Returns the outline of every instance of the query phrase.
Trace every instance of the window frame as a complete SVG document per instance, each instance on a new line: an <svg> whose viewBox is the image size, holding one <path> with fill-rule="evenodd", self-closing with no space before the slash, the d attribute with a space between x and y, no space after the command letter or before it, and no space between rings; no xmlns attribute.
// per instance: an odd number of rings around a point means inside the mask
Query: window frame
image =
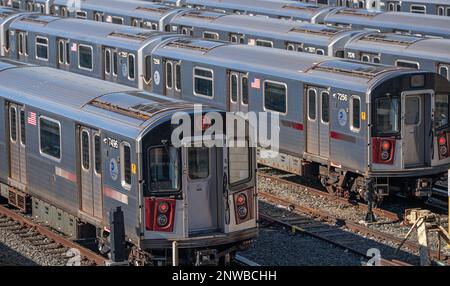
<svg viewBox="0 0 450 286"><path fill-rule="evenodd" d="M174 67L173 73L174 77L174 87L175 91L180 92L181 92L182 85L181 80L181 74L182 76L181 67L181 62L175 62ZM179 73L178 75L178 71L179 69ZM178 85L179 82L179 87Z"/></svg>
<svg viewBox="0 0 450 286"><path fill-rule="evenodd" d="M255 39L255 46L267 47L268 48L273 48L273 41L266 40L260 39ZM266 43L270 44L270 47L266 46L267 45L262 45L258 44L258 42L261 43Z"/></svg>
<svg viewBox="0 0 450 286"><path fill-rule="evenodd" d="M208 40L220 40L220 38L219 33L215 32L205 31L202 34L202 38ZM208 37L205 37L206 33L207 34L211 36L212 35L213 37L212 38Z"/></svg>
<svg viewBox="0 0 450 286"><path fill-rule="evenodd" d="M234 188L244 184L246 184L252 181L254 176L252 170L254 169L253 164L253 155L251 151L248 152L248 156L249 170L249 174L248 178L237 181L233 183L230 182L231 177L230 173L231 169L230 152L229 153L230 148L237 148L235 147L227 147L227 152L228 172L227 170L228 176L228 183L231 188ZM236 142L243 139L247 141L248 143L247 149L250 149L250 138L247 137L238 139L240 138L235 137L233 140Z"/></svg>
<svg viewBox="0 0 450 286"><path fill-rule="evenodd" d="M173 63L170 61L166 61L165 66L165 85L166 89L172 90L173 88ZM168 68L170 65L170 80L169 77ZM171 84L169 87L169 79Z"/></svg>
<svg viewBox="0 0 450 286"><path fill-rule="evenodd" d="M90 138L90 133L88 129L82 128L80 134L80 143L81 165L82 169L86 172L89 172L91 169L91 164L90 159L91 161ZM87 134L87 151L88 149L87 169L84 165L84 153L85 149L83 145L83 134Z"/></svg>
<svg viewBox="0 0 450 286"><path fill-rule="evenodd" d="M446 10L444 6L438 6L437 8L436 15L441 16L445 16L445 11L446 13L445 9ZM440 13L442 10L442 14Z"/></svg>
<svg viewBox="0 0 450 286"><path fill-rule="evenodd" d="M48 37L39 36L35 36L35 58L39 60L48 62L49 60L49 50ZM39 57L37 52L38 48L38 44L40 46L45 46L47 51L47 58L43 58ZM45 40L46 42L46 44L38 43L38 39Z"/></svg>
<svg viewBox="0 0 450 286"><path fill-rule="evenodd" d="M10 142L12 142L16 144L18 140L17 140L19 136L18 137L17 119L17 107L13 105L11 105L8 110L9 124L9 136ZM15 123L14 127L15 131L15 139L13 139L12 134L13 134L12 129L13 131L13 125L11 121L12 115L11 117L11 112L13 109L15 113L15 117L14 119Z"/></svg>
<svg viewBox="0 0 450 286"><path fill-rule="evenodd" d="M93 51L93 47L88 45L82 44L78 44L77 52L78 56L78 67L79 69L89 71L93 71L94 69L94 60ZM80 64L80 47L89 48L91 52L91 68L81 67Z"/></svg>
<svg viewBox="0 0 450 286"><path fill-rule="evenodd" d="M214 99L215 95L215 90L214 74L214 70L212 69L196 66L194 66L193 69L193 94L196 96L210 99ZM196 78L199 78L212 81L212 94L211 96L200 94L196 92L195 81ZM199 76L195 74L196 69L211 72L211 78L208 78L203 76Z"/></svg>
<svg viewBox="0 0 450 286"><path fill-rule="evenodd" d="M188 168L187 177L189 181L194 181L205 180L210 179L212 174L211 165L211 152L210 148L204 147L199 147L201 148L195 147L189 147L191 148L186 148L187 156L187 166ZM191 175L191 169L189 165L190 161L190 155L189 153L190 149L200 149L202 148L207 150L208 158L208 174L206 177L196 178L192 178Z"/></svg>
<svg viewBox="0 0 450 286"><path fill-rule="evenodd" d="M52 160L57 162L61 162L63 153L62 142L62 130L60 121L57 120L43 115L39 115L38 120L38 138L39 152L41 156ZM41 119L43 119L57 124L59 129L59 137L60 153L60 157L58 158L43 152L42 150L41 139Z"/></svg>
<svg viewBox="0 0 450 286"><path fill-rule="evenodd" d="M411 6L410 4L410 13L423 14L427 14L427 10L425 5L412 4ZM417 10L418 7L423 8L423 10L420 10L421 9ZM419 10L421 11L421 12L417 12L417 11L420 11ZM416 12L413 12L415 11L416 11Z"/></svg>
<svg viewBox="0 0 450 286"><path fill-rule="evenodd" d="M124 18L119 16L112 16L111 14L111 23L119 25L123 25L124 21ZM120 23L116 23L114 22L115 18L116 20L120 20L121 23L119 24Z"/></svg>
<svg viewBox="0 0 450 286"><path fill-rule="evenodd" d="M18 119L19 125L19 141L21 146L24 147L26 146L26 116L24 107L21 107L19 110L19 121ZM22 122L22 113L24 117L24 122Z"/></svg>
<svg viewBox="0 0 450 286"><path fill-rule="evenodd" d="M361 131L362 125L362 120L361 116L362 108L362 104L361 97L357 95L351 95L349 100L350 104L349 112L350 124L350 130L353 132L358 133ZM354 101L356 98L359 102L359 111L358 115L359 123L359 127L355 127L354 124L354 117L353 119L354 113Z"/></svg>
<svg viewBox="0 0 450 286"><path fill-rule="evenodd" d="M178 189L168 189L152 190L150 181L152 177L150 165L151 158L150 160L151 151L154 149L166 149L170 151L171 145L167 146L163 145L156 145L154 146L148 146L146 150L147 150L147 154L145 159L148 166L147 174L144 175L148 177L148 183L145 191L151 194L160 194L175 195L179 194L182 190L183 186L183 161L182 163L183 157L182 152L180 148L175 148L177 152L176 154L179 167L177 179Z"/></svg>
<svg viewBox="0 0 450 286"><path fill-rule="evenodd" d="M104 70L105 74L111 75L112 65L112 61L111 50L109 49L105 49L104 56L104 63L105 61ZM109 63L109 69L107 69L108 65ZM108 52L108 56L107 54Z"/></svg>
<svg viewBox="0 0 450 286"><path fill-rule="evenodd" d="M99 177L101 177L102 173L102 164L101 145L102 145L101 134L97 132L93 134L93 143L94 147L92 151L93 151L93 159L94 167L93 165L94 174L98 176ZM98 153L96 150L96 143L95 138L99 138L100 149L99 152L101 154L96 154ZM100 170L97 170L97 155L99 155L100 160L99 165L100 163Z"/></svg>
<svg viewBox="0 0 450 286"><path fill-rule="evenodd" d="M288 111L288 87L286 83L282 82L275 81L266 79L266 80L263 81L262 91L263 99L263 110L267 112L274 112L283 115L287 115ZM277 110L272 110L266 107L265 96L266 87L266 83L271 83L275 84L282 85L285 87L285 112L275 111Z"/></svg>
<svg viewBox="0 0 450 286"><path fill-rule="evenodd" d="M312 87L308 87L307 90L307 117L309 121L315 122L317 119L317 113L318 109L317 105L317 98L318 92L317 88ZM310 102L309 98L310 96L309 92L311 91L314 91L315 95L315 117L313 120L310 116Z"/></svg>
<svg viewBox="0 0 450 286"><path fill-rule="evenodd" d="M80 19L87 19L87 12L85 11L79 10L75 12L75 18Z"/></svg>
<svg viewBox="0 0 450 286"><path fill-rule="evenodd" d="M153 60L151 55L146 55L144 59L144 81L147 85L151 83L152 82L153 74L152 68ZM150 74L147 73L150 71ZM149 59L150 61L147 60Z"/></svg>
<svg viewBox="0 0 450 286"><path fill-rule="evenodd" d="M239 78L238 74L233 72L230 76L229 86L230 96L230 102L234 104L235 104L238 102L239 92ZM232 78L235 77L236 79L236 97L234 101L233 99L233 93L232 95L233 89L233 83Z"/></svg>
<svg viewBox="0 0 450 286"><path fill-rule="evenodd" d="M441 69L446 69L447 71L447 78L446 76L447 80L449 80L450 82L450 65L444 64L439 64L438 67L438 72L437 70L438 74L439 74L443 76L441 73Z"/></svg>
<svg viewBox="0 0 450 286"><path fill-rule="evenodd" d="M120 171L120 177L121 185L124 189L129 190L131 190L132 186L132 156L131 147L130 143L126 142L127 141L122 141L120 144ZM127 183L125 177L125 150L125 146L129 148L130 150L130 183Z"/></svg>
<svg viewBox="0 0 450 286"><path fill-rule="evenodd" d="M398 59L395 62L395 67L399 67L398 65L399 61L401 63L412 64L417 65L417 70L421 69L420 68L420 63L418 62L406 60ZM407 68L411 68L409 67L404 67ZM401 65L400 67L402 67Z"/></svg>
<svg viewBox="0 0 450 286"><path fill-rule="evenodd" d="M240 93L241 100L241 104L244 106L248 106L249 102L250 93L248 78L248 73L241 75L240 80L241 81L238 81L239 86L240 90L239 95ZM244 92L243 94L244 86L244 77L247 81L247 103L244 102Z"/></svg>
<svg viewBox="0 0 450 286"><path fill-rule="evenodd" d="M136 77L136 64L135 55L131 53L129 53L127 57L127 61L128 75L127 74L128 80L134 81ZM133 77L130 76L131 67L130 62L130 57L134 58L133 59L132 64L133 62L133 70L132 68L133 73Z"/></svg>
<svg viewBox="0 0 450 286"><path fill-rule="evenodd" d="M322 49L316 49L316 54L319 55L324 55L325 57L325 51Z"/></svg>
<svg viewBox="0 0 450 286"><path fill-rule="evenodd" d="M321 123L325 125L329 125L330 119L330 91L328 90L322 90L320 93L320 113L320 119ZM325 93L328 94L328 121L324 121L323 118L323 96Z"/></svg>

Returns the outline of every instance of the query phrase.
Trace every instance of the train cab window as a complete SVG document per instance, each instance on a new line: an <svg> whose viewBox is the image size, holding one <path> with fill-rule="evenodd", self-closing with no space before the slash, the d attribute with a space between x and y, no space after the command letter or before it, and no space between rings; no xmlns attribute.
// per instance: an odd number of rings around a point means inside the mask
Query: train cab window
<svg viewBox="0 0 450 286"><path fill-rule="evenodd" d="M234 146L228 148L229 176L229 184L232 186L240 184L249 181L251 178L251 174L249 170L253 169L252 168L251 164L251 154L249 151L249 142L247 138L245 141L245 145L241 147L241 145L237 144Z"/></svg>
<svg viewBox="0 0 450 286"><path fill-rule="evenodd" d="M97 175L100 175L102 170L101 161L101 143L102 145L101 137L99 134L95 134L94 137L94 170Z"/></svg>
<svg viewBox="0 0 450 286"><path fill-rule="evenodd" d="M16 107L12 106L9 109L10 130L10 138L12 142L16 142L17 140L17 111Z"/></svg>
<svg viewBox="0 0 450 286"><path fill-rule="evenodd" d="M242 104L244 105L248 105L248 97L249 99L248 92L249 94L248 85L248 78L247 76L243 76L241 80L241 86L242 100Z"/></svg>
<svg viewBox="0 0 450 286"><path fill-rule="evenodd" d="M277 82L269 81L265 80L263 88L264 100L264 108L265 110L277 112L285 114L287 113L287 88L286 84Z"/></svg>
<svg viewBox="0 0 450 286"><path fill-rule="evenodd" d="M399 67L403 67L410 68L419 69L419 63L415 62L408 61L402 60L397 60L395 63L396 66Z"/></svg>
<svg viewBox="0 0 450 286"><path fill-rule="evenodd" d="M90 137L88 131L84 130L81 133L81 150L82 164L82 168L87 171L90 169L90 145L89 147L90 141Z"/></svg>
<svg viewBox="0 0 450 286"><path fill-rule="evenodd" d="M135 56L133 54L129 54L128 57L128 79L130 80L134 80L135 78Z"/></svg>
<svg viewBox="0 0 450 286"><path fill-rule="evenodd" d="M257 46L260 46L272 48L273 46L273 42L271 41L257 39L255 43L256 43Z"/></svg>
<svg viewBox="0 0 450 286"><path fill-rule="evenodd" d="M146 56L145 59L145 73L144 78L147 83L149 83L151 81L152 77L152 60L151 56Z"/></svg>
<svg viewBox="0 0 450 286"><path fill-rule="evenodd" d="M60 122L40 115L39 120L39 141L40 153L44 156L52 159L61 160L61 133Z"/></svg>
<svg viewBox="0 0 450 286"><path fill-rule="evenodd" d="M321 121L324 123L329 123L329 100L330 102L329 96L329 92L327 91L322 91L321 96Z"/></svg>
<svg viewBox="0 0 450 286"><path fill-rule="evenodd" d="M205 147L192 147L188 149L188 158L189 174L189 178L193 180L200 179L204 179L209 177L210 170L209 164L210 160L209 155L209 148Z"/></svg>
<svg viewBox="0 0 450 286"><path fill-rule="evenodd" d="M389 134L396 133L400 130L399 127L399 102L398 98L392 98L380 98L376 99L376 129L377 133L382 134Z"/></svg>
<svg viewBox="0 0 450 286"><path fill-rule="evenodd" d="M180 153L178 148L166 146L161 147L154 147L149 150L148 166L149 172L148 176L149 178L149 187L150 191L154 192L163 191L175 191L179 190L181 185L180 168Z"/></svg>
<svg viewBox="0 0 450 286"><path fill-rule="evenodd" d="M426 14L426 7L422 5L411 5L410 10L411 13Z"/></svg>
<svg viewBox="0 0 450 286"><path fill-rule="evenodd" d="M213 70L201 68L196 67L195 69L194 67L194 95L199 96L203 96L212 98L214 95L214 93Z"/></svg>
<svg viewBox="0 0 450 286"><path fill-rule="evenodd" d="M122 142L120 146L120 154L121 174L121 178L122 186L128 190L131 186L131 149L130 145L126 142Z"/></svg>
<svg viewBox="0 0 450 286"><path fill-rule="evenodd" d="M181 65L180 63L176 63L175 66L175 88L177 91L181 91Z"/></svg>
<svg viewBox="0 0 450 286"><path fill-rule="evenodd" d="M78 67L81 69L89 70L93 70L93 50L91 46L82 45L78 45Z"/></svg>
<svg viewBox="0 0 450 286"><path fill-rule="evenodd" d="M204 31L203 36L204 39L219 40L219 35L218 33L210 32L205 32Z"/></svg>
<svg viewBox="0 0 450 286"><path fill-rule="evenodd" d="M48 39L46 38L37 36L36 39L36 45L35 43L36 49L36 59L48 61Z"/></svg>
<svg viewBox="0 0 450 286"><path fill-rule="evenodd" d="M238 77L236 74L232 74L231 76L230 85L230 92L231 98L230 96L231 102L236 103L238 98Z"/></svg>
<svg viewBox="0 0 450 286"><path fill-rule="evenodd" d="M26 125L25 118L25 112L22 108L20 111L20 142L24 147L26 144L26 136L25 123Z"/></svg>
<svg viewBox="0 0 450 286"><path fill-rule="evenodd" d="M450 64L449 66L445 65L440 65L439 68L439 74L446 78L446 79L450 80L450 74L449 72L450 68Z"/></svg>
<svg viewBox="0 0 450 286"><path fill-rule="evenodd" d="M350 125L351 130L358 133L361 127L361 102L360 98L356 96L352 96L351 99L350 113L351 123L351 127Z"/></svg>
<svg viewBox="0 0 450 286"><path fill-rule="evenodd" d="M111 53L109 49L106 49L104 54L105 68L105 72L106 74L110 74L111 72Z"/></svg>
<svg viewBox="0 0 450 286"><path fill-rule="evenodd" d="M87 12L83 11L77 11L76 14L76 18L81 19L87 19Z"/></svg>
<svg viewBox="0 0 450 286"><path fill-rule="evenodd" d="M123 23L123 18L121 17L113 16L112 15L111 20L112 23L122 25Z"/></svg>
<svg viewBox="0 0 450 286"><path fill-rule="evenodd" d="M435 98L435 111L434 118L435 126L436 128L440 128L448 125L449 121L449 95L443 94L437 94Z"/></svg>
<svg viewBox="0 0 450 286"><path fill-rule="evenodd" d="M172 79L173 77L173 67L172 62L167 62L166 65L166 88L171 89L172 89L173 85Z"/></svg>

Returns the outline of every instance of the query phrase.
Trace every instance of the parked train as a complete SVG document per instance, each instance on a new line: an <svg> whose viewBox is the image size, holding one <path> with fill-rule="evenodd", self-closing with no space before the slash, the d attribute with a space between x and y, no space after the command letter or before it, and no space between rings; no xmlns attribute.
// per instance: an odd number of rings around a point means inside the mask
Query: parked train
<svg viewBox="0 0 450 286"><path fill-rule="evenodd" d="M252 17L248 15L242 15L236 18L220 17L216 14L222 11L231 12L226 9L219 9L210 15L206 12L195 12L190 8L174 7L145 1L123 0L85 0L78 2L80 6L76 8L71 1L61 0L0 0L5 5L17 8L65 17L73 17L137 26L165 31L182 32L189 32L189 28L195 29L198 21L204 26L214 22L220 25L222 20L231 29L229 33L244 34L240 30L247 26L256 27L262 23L256 19L262 17ZM436 37L450 38L450 18L426 15L392 12L380 12L340 7L323 7L313 4L308 4L297 2L289 2L282 4L284 2L275 2L278 8L272 7L266 7L264 11L251 11L257 7L263 7L274 2L262 1L259 5L246 5L248 14L259 16L292 20L356 29L371 29L383 32L391 32ZM172 21L186 21L191 25L184 29L178 30ZM263 25L264 29L271 29L271 27L283 25L281 21ZM272 32L278 33L283 32L283 29L272 28ZM246 1L256 1L254 0L241 0L239 5L245 5ZM233 11L233 13L242 14L242 11ZM288 22L295 27L295 22ZM252 34L247 29L243 32ZM233 2L233 6L238 4Z"/></svg>
<svg viewBox="0 0 450 286"><path fill-rule="evenodd" d="M183 35L169 34L137 28L129 28L118 25L73 19L59 19L47 16L32 15L15 20L9 28L11 46L6 56L31 63L50 66L114 82L118 82L167 96L212 105L223 110L265 112L279 115L279 138L279 153L275 154L259 149L259 158L262 163L297 174L318 177L330 192L341 194L346 189L365 198L367 189L365 185L369 179L377 179L376 190L379 199L391 192L404 191L409 194L421 196L429 194L433 185L449 167L446 142L448 126L448 97L450 93L450 83L436 73L377 65L290 51L198 39ZM270 123L267 128L270 135L272 127Z"/></svg>
<svg viewBox="0 0 450 286"><path fill-rule="evenodd" d="M172 244L176 240L180 265L203 265L220 263L240 246L245 245L257 235L256 166L256 149L247 144L240 147L206 147L202 144L180 147L173 144L171 132L180 125L170 123L175 113L182 112L192 119L191 134L202 134L206 127L204 119L207 112L215 112L220 117L226 115L221 111L203 106L203 114L198 113L195 120L193 103L148 93L132 88L46 67L31 66L0 59L0 115L3 123L0 127L0 194L15 206L46 222L61 232L75 239L98 239L101 250L108 249L110 226L109 212L120 206L123 212L125 232L130 262L137 264L170 265L172 261ZM249 140L245 133L235 136L223 133L228 139ZM184 137L184 143L197 143L198 137Z"/></svg>

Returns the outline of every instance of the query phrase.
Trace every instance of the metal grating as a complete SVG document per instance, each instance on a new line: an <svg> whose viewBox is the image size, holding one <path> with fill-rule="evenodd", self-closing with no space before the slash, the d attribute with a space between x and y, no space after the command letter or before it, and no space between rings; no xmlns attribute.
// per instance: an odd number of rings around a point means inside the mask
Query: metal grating
<svg viewBox="0 0 450 286"><path fill-rule="evenodd" d="M328 72L338 73L361 77L372 79L379 74L386 71L391 70L390 68L385 66L358 62L342 60L330 60L321 63L313 67L311 70L325 71Z"/></svg>
<svg viewBox="0 0 450 286"><path fill-rule="evenodd" d="M370 41L376 42L389 43L408 46L420 40L420 38L401 35L395 34L369 34L361 38L361 40Z"/></svg>
<svg viewBox="0 0 450 286"><path fill-rule="evenodd" d="M135 9L138 10L148 12L153 12L162 14L166 12L171 8L163 6L155 7L146 7L140 6Z"/></svg>
<svg viewBox="0 0 450 286"><path fill-rule="evenodd" d="M51 22L54 19L47 18L43 18L38 15L30 15L26 17L20 19L20 21L25 22L31 23L35 23L45 25Z"/></svg>
<svg viewBox="0 0 450 286"><path fill-rule="evenodd" d="M218 46L223 45L223 43L218 42L214 42L202 40L188 39L179 39L181 40L176 40L172 41L166 45L166 47L170 47L187 49L199 51L203 52L207 52L214 48Z"/></svg>
<svg viewBox="0 0 450 286"><path fill-rule="evenodd" d="M125 32L121 32L117 31L109 34L108 37L113 37L124 38L133 40L142 41L146 40L153 34L151 33L141 33L133 34Z"/></svg>
<svg viewBox="0 0 450 286"><path fill-rule="evenodd" d="M298 10L305 11L314 11L321 7L316 5L298 6L297 5L289 4L290 5L286 5L282 6L282 9Z"/></svg>
<svg viewBox="0 0 450 286"><path fill-rule="evenodd" d="M134 110L121 107L121 106L102 101L98 99L93 99L89 104L96 107L110 111L123 115L145 121L149 119L150 119L150 115L139 111L140 110Z"/></svg>
<svg viewBox="0 0 450 286"><path fill-rule="evenodd" d="M290 30L290 32L293 32L307 34L319 35L328 36L333 36L343 31L345 30L341 29L330 27L323 28L303 27L295 27ZM349 29L345 29L346 30L348 30Z"/></svg>
<svg viewBox="0 0 450 286"><path fill-rule="evenodd" d="M371 18L376 16L380 14L380 12L373 12L365 10L348 9L344 9L336 12L336 14L338 14L352 16L366 17Z"/></svg>
<svg viewBox="0 0 450 286"><path fill-rule="evenodd" d="M213 12L197 11L191 11L182 15L185 17L195 18L199 19L212 20L218 19L220 17L226 15L222 13Z"/></svg>

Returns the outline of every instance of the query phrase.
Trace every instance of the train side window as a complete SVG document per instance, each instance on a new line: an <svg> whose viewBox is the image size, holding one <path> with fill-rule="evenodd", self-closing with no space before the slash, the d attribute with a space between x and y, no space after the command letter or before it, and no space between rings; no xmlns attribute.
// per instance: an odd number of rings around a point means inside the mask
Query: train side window
<svg viewBox="0 0 450 286"><path fill-rule="evenodd" d="M58 61L61 65L64 61L64 54L65 56L64 49L64 42L61 40L59 40L58 43Z"/></svg>
<svg viewBox="0 0 450 286"><path fill-rule="evenodd" d="M76 14L76 18L81 19L86 19L87 17L87 12L83 11L77 11Z"/></svg>
<svg viewBox="0 0 450 286"><path fill-rule="evenodd" d="M321 94L321 119L322 123L329 123L329 92L327 91L322 91Z"/></svg>
<svg viewBox="0 0 450 286"><path fill-rule="evenodd" d="M295 48L294 44L287 44L286 49L290 51L295 51Z"/></svg>
<svg viewBox="0 0 450 286"><path fill-rule="evenodd" d="M146 56L145 59L145 80L148 84L151 80L152 78L152 60L151 56Z"/></svg>
<svg viewBox="0 0 450 286"><path fill-rule="evenodd" d="M248 105L248 78L247 76L243 76L241 80L241 92L242 96L241 100L243 105Z"/></svg>
<svg viewBox="0 0 450 286"><path fill-rule="evenodd" d="M249 170L251 170L251 154L249 151L249 140L245 138L245 144L244 146L236 144L232 147L228 147L229 177L229 184L233 186L243 183L248 182L251 178L251 174ZM243 139L235 138L236 142L240 142L238 141Z"/></svg>
<svg viewBox="0 0 450 286"><path fill-rule="evenodd" d="M364 62L370 62L370 57L367 55L362 55L361 57L361 61Z"/></svg>
<svg viewBox="0 0 450 286"><path fill-rule="evenodd" d="M113 75L116 76L117 76L118 68L118 56L117 51L114 51L113 54Z"/></svg>
<svg viewBox="0 0 450 286"><path fill-rule="evenodd" d="M122 25L123 23L123 19L122 17L112 16L111 19L112 23Z"/></svg>
<svg viewBox="0 0 450 286"><path fill-rule="evenodd" d="M101 13L97 12L95 12L94 15L94 21L104 22L103 21L103 15Z"/></svg>
<svg viewBox="0 0 450 286"><path fill-rule="evenodd" d="M94 137L94 162L95 166L94 170L97 175L100 175L102 170L101 161L101 143L102 145L101 137L99 134L95 134Z"/></svg>
<svg viewBox="0 0 450 286"><path fill-rule="evenodd" d="M90 169L90 147L89 145L90 141L90 137L88 131L84 130L82 130L81 135L81 146L82 164L82 168L87 171Z"/></svg>
<svg viewBox="0 0 450 286"><path fill-rule="evenodd" d="M316 105L317 91L314 89L309 89L308 92L308 119L314 121L316 120Z"/></svg>
<svg viewBox="0 0 450 286"><path fill-rule="evenodd" d="M237 35L231 35L230 38L230 42L234 43L238 43L238 39Z"/></svg>
<svg viewBox="0 0 450 286"><path fill-rule="evenodd" d="M355 132L359 132L359 131L361 127L361 115L360 117L361 109L361 102L360 98L356 96L352 96L351 99L350 116L351 120L351 124L350 129Z"/></svg>
<svg viewBox="0 0 450 286"><path fill-rule="evenodd" d="M214 86L213 75L213 71L214 70L195 67L194 70L194 95L199 96L203 96L211 98L215 97L214 96Z"/></svg>
<svg viewBox="0 0 450 286"><path fill-rule="evenodd" d="M410 61L401 60L397 60L395 63L396 66L399 67L403 67L410 68L419 69L419 63Z"/></svg>
<svg viewBox="0 0 450 286"><path fill-rule="evenodd" d="M173 70L172 62L166 62L166 88L171 89L172 89L173 85L172 79L173 77L172 73L173 74L172 70Z"/></svg>
<svg viewBox="0 0 450 286"><path fill-rule="evenodd" d="M397 3L395 6L396 10L394 11L400 12L401 10L401 4Z"/></svg>
<svg viewBox="0 0 450 286"><path fill-rule="evenodd" d="M273 46L273 42L271 41L257 39L256 41L256 45L259 46L267 47L272 48Z"/></svg>
<svg viewBox="0 0 450 286"><path fill-rule="evenodd" d="M18 36L18 51L20 55L23 55L23 33L19 33Z"/></svg>
<svg viewBox="0 0 450 286"><path fill-rule="evenodd" d="M443 6L439 6L437 10L437 15L440 16L444 16L445 14L445 10Z"/></svg>
<svg viewBox="0 0 450 286"><path fill-rule="evenodd" d="M283 114L287 114L287 85L284 83L270 81L266 80L263 85L264 103L264 109L270 111L278 112Z"/></svg>
<svg viewBox="0 0 450 286"><path fill-rule="evenodd" d="M175 88L177 91L181 91L181 67L180 63L176 63L175 66Z"/></svg>
<svg viewBox="0 0 450 286"><path fill-rule="evenodd" d="M238 77L236 74L232 74L231 77L230 84L230 88L231 98L230 96L231 102L236 103L238 98Z"/></svg>
<svg viewBox="0 0 450 286"><path fill-rule="evenodd" d="M446 16L450 16L450 7L449 7L447 8L446 9Z"/></svg>
<svg viewBox="0 0 450 286"><path fill-rule="evenodd" d="M165 146L163 147L154 147L149 150L148 163L149 190L154 192L163 191L175 191L179 190L181 186L180 165L180 150L172 146Z"/></svg>
<svg viewBox="0 0 450 286"><path fill-rule="evenodd" d="M426 14L426 7L423 5L411 5L410 10L411 13Z"/></svg>
<svg viewBox="0 0 450 286"><path fill-rule="evenodd" d="M192 147L188 149L188 156L189 174L189 178L193 180L200 179L204 179L209 177L210 170L209 164L210 160L209 155L209 148L203 147Z"/></svg>
<svg viewBox="0 0 450 286"><path fill-rule="evenodd" d="M373 63L380 63L381 61L379 56L375 56L374 58L373 56Z"/></svg>
<svg viewBox="0 0 450 286"><path fill-rule="evenodd" d="M122 186L127 189L131 189L131 148L128 142L122 142L120 147L121 177Z"/></svg>
<svg viewBox="0 0 450 286"><path fill-rule="evenodd" d="M394 11L395 9L395 4L393 3L389 3L388 6L388 11Z"/></svg>
<svg viewBox="0 0 450 286"><path fill-rule="evenodd" d="M20 111L20 142L24 147L26 144L26 136L25 123L26 125L25 118L25 112L22 108Z"/></svg>
<svg viewBox="0 0 450 286"><path fill-rule="evenodd" d="M10 35L9 30L6 30L5 33L5 51L8 52L10 48Z"/></svg>
<svg viewBox="0 0 450 286"><path fill-rule="evenodd" d="M83 45L78 45L78 67L81 69L89 70L93 71L93 49L91 46Z"/></svg>
<svg viewBox="0 0 450 286"><path fill-rule="evenodd" d="M325 53L323 49L317 49L316 52L317 55L324 55Z"/></svg>
<svg viewBox="0 0 450 286"><path fill-rule="evenodd" d="M203 36L204 39L219 40L219 34L214 32L205 32L204 31Z"/></svg>
<svg viewBox="0 0 450 286"><path fill-rule="evenodd" d="M133 19L131 23L131 26L135 27L139 27L139 20L135 19Z"/></svg>
<svg viewBox="0 0 450 286"><path fill-rule="evenodd" d="M104 56L105 66L105 72L106 74L110 74L111 72L111 54L110 50L106 49L105 52Z"/></svg>
<svg viewBox="0 0 450 286"><path fill-rule="evenodd" d="M61 129L60 122L53 119L47 117L41 116L39 118L39 146L41 155L45 157L59 161L61 158Z"/></svg>
<svg viewBox="0 0 450 286"><path fill-rule="evenodd" d="M134 80L135 78L135 56L133 54L129 54L128 57L128 79L130 80Z"/></svg>
<svg viewBox="0 0 450 286"><path fill-rule="evenodd" d="M11 106L9 110L10 129L10 138L12 142L16 142L17 140L17 111L16 107L12 106Z"/></svg>
<svg viewBox="0 0 450 286"><path fill-rule="evenodd" d="M440 65L439 68L439 74L446 78L446 79L450 80L449 67L449 66L444 65Z"/></svg>
<svg viewBox="0 0 450 286"><path fill-rule="evenodd" d="M70 51L71 51L70 47L70 43L67 41L66 40L65 47L65 52L66 54L65 59L65 63L68 65L70 65Z"/></svg>
<svg viewBox="0 0 450 286"><path fill-rule="evenodd" d="M36 51L36 59L47 61L48 61L48 39L43 37L37 36L36 39L36 45L35 43Z"/></svg>

